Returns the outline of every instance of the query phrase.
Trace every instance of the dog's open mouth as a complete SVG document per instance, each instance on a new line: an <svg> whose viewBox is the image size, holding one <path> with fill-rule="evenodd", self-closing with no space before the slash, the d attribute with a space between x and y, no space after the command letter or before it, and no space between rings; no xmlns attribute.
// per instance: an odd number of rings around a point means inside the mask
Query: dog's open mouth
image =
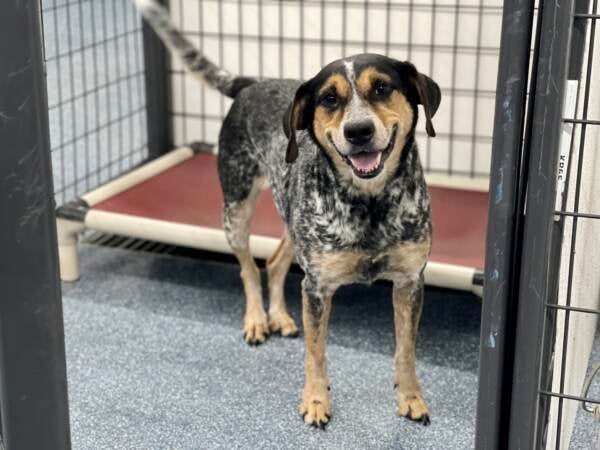
<svg viewBox="0 0 600 450"><path fill-rule="evenodd" d="M356 153L351 155L346 155L340 154L344 159L352 168L355 175L361 178L372 178L378 175L383 168L385 162L395 144L397 129L397 125L394 125L388 145L382 150L374 150Z"/></svg>
<svg viewBox="0 0 600 450"><path fill-rule="evenodd" d="M364 176L368 176L379 170L381 166L382 155L383 151L373 151L369 152L363 152L353 155L347 157L351 165L355 171L357 171L359 175Z"/></svg>

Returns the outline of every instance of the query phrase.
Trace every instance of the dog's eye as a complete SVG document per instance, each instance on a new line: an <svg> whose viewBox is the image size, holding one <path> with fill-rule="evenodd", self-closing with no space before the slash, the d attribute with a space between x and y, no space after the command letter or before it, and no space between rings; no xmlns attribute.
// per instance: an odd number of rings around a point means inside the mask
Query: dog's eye
<svg viewBox="0 0 600 450"><path fill-rule="evenodd" d="M320 99L321 106L322 105L328 108L334 108L337 106L338 100L336 96L332 93L329 93L325 95Z"/></svg>
<svg viewBox="0 0 600 450"><path fill-rule="evenodd" d="M391 87L384 82L382 81L377 81L374 86L374 87L373 91L376 97L383 97L387 96L390 92L391 91Z"/></svg>

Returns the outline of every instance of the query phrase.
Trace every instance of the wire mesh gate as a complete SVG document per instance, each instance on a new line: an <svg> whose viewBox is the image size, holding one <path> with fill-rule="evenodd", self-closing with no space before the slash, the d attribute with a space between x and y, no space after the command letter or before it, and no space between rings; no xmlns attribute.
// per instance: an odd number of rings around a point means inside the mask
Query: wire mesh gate
<svg viewBox="0 0 600 450"><path fill-rule="evenodd" d="M484 302L480 375L477 448L569 448L574 429L587 420L589 426L594 426L582 407L599 417L597 387L591 380L595 371L587 366L591 353L597 357L595 334L600 294L598 279L599 186L594 173L598 166L600 102L596 93L600 63L596 22L599 18L598 1L539 2L534 57L528 58L534 13L533 5L510 5L515 9L505 10L494 136L494 160L492 165L490 213L484 297L494 302ZM525 118L527 74L530 69L530 94ZM507 19L517 15L524 20L510 23ZM506 233L498 239L500 229Z"/></svg>

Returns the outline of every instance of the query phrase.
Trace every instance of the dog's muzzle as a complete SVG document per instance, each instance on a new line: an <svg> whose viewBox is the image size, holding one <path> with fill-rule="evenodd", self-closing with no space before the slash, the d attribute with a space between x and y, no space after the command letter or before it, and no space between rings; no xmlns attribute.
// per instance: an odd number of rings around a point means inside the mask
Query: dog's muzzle
<svg viewBox="0 0 600 450"><path fill-rule="evenodd" d="M381 150L377 150L361 151L347 155L342 154L337 148L330 135L329 140L335 149L350 166L352 168L355 175L361 178L372 178L376 176L382 171L385 161L389 155L395 144L398 125L397 124L393 127L390 139L387 146Z"/></svg>

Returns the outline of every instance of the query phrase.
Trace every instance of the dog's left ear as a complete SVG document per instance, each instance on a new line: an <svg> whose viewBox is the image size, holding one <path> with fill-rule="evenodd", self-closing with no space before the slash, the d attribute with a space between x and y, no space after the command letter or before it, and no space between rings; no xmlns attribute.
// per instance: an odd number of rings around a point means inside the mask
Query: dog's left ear
<svg viewBox="0 0 600 450"><path fill-rule="evenodd" d="M429 77L421 73L417 73L414 83L420 98L420 102L423 106L426 118L426 128L427 134L431 137L435 137L436 135L431 119L435 114L441 102L441 92L439 87L436 82Z"/></svg>
<svg viewBox="0 0 600 450"><path fill-rule="evenodd" d="M419 103L423 105L426 119L426 128L427 134L431 137L435 137L436 133L431 120L437 111L441 101L441 92L437 83L429 77L423 74L418 72L414 65L408 62L399 62L401 69L402 70L406 71L410 81L416 89Z"/></svg>
<svg viewBox="0 0 600 450"><path fill-rule="evenodd" d="M296 139L296 131L307 129L309 124L306 112L309 98L309 82L304 82L298 89L293 100L288 108L287 112L284 117L284 131L289 140L286 155L286 163L292 163L298 158L298 147Z"/></svg>

